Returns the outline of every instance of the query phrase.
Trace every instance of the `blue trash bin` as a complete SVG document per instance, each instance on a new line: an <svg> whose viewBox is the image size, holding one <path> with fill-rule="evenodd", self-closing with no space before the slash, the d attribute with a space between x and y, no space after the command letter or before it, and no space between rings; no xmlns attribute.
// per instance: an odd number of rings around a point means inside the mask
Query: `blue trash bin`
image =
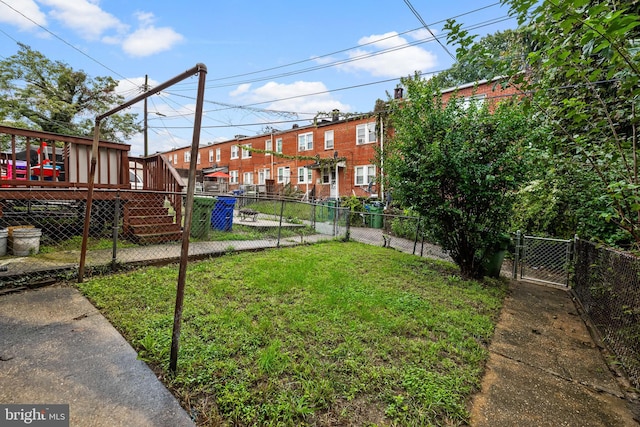
<svg viewBox="0 0 640 427"><path fill-rule="evenodd" d="M216 203L211 216L211 225L214 230L231 231L233 222L233 214L236 198L229 196L218 196Z"/></svg>

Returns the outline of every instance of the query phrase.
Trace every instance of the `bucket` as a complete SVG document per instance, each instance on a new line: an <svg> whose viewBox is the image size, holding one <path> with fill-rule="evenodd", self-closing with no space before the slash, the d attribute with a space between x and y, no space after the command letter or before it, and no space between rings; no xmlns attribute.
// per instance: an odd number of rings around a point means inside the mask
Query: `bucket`
<svg viewBox="0 0 640 427"><path fill-rule="evenodd" d="M32 254L36 254L39 252L40 238L42 234L41 229L33 228L16 228L12 230L12 252L14 256L27 256Z"/></svg>
<svg viewBox="0 0 640 427"><path fill-rule="evenodd" d="M0 256L5 256L7 252L7 245L8 229L0 229Z"/></svg>

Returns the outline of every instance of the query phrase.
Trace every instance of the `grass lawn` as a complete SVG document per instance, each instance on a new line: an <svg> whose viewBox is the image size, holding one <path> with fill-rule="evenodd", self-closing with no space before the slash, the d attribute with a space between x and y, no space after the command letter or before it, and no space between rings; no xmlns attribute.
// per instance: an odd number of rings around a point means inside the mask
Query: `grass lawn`
<svg viewBox="0 0 640 427"><path fill-rule="evenodd" d="M152 267L121 275L93 278L78 286L125 336L202 425L400 425L404 426L461 425L469 419L465 404L479 385L490 339L506 287L498 280L485 284L460 280L452 264L427 260L393 250L356 243L331 242L314 245L229 255L188 265L177 376L170 376L168 369L178 266Z"/></svg>

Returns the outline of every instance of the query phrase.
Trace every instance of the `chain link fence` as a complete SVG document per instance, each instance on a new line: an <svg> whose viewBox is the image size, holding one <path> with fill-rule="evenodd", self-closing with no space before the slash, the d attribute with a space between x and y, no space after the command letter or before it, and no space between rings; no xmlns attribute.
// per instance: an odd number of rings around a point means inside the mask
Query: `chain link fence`
<svg viewBox="0 0 640 427"><path fill-rule="evenodd" d="M395 249L420 256L450 261L450 257L439 247L429 242L429 233L420 217L394 214L378 205L363 205L362 209L338 206L335 200L308 202L283 198L271 199L248 195L198 195L194 199L191 227L189 231L189 257L205 258L230 252L308 243L335 238L347 239ZM86 209L87 190L3 188L0 209L0 292L22 287L34 287L77 278ZM114 190L96 190L90 216L86 263L89 272L107 272L148 264L179 261L184 227L185 193ZM630 255L598 247L589 242L578 240L575 249L575 265L574 290L583 307L636 386L640 387L640 315L639 260Z"/></svg>
<svg viewBox="0 0 640 427"><path fill-rule="evenodd" d="M592 242L576 239L575 250L575 270L573 289L585 311L597 329L603 340L614 353L635 387L640 389L640 259L629 254L598 246Z"/></svg>
<svg viewBox="0 0 640 427"><path fill-rule="evenodd" d="M87 190L15 189L4 188L0 208L0 291L23 286L32 287L77 278L82 245L87 194ZM346 237L348 232L348 209L325 203L303 203L296 200L280 199L258 199L239 195L209 196L200 194L195 197L189 234L189 257L204 258L238 250L253 250ZM180 260L183 227L185 194L138 191L106 190L95 190L89 223L86 262L89 272L111 271L134 265L159 263Z"/></svg>
<svg viewBox="0 0 640 427"><path fill-rule="evenodd" d="M189 257L203 258L240 250L252 250L341 238L392 248L416 255L447 260L451 260L439 247L430 243L420 218L385 213L381 205L369 206L360 212L347 207L338 206L335 200L308 202L284 198L268 198L242 194L211 195L200 193L194 197L191 226L189 232ZM0 291L23 286L33 287L76 278L81 255L87 195L87 190L3 188L0 204ZM174 262L180 259L186 194L148 191L106 190L95 190L89 224L86 259L87 274L112 271L146 264Z"/></svg>

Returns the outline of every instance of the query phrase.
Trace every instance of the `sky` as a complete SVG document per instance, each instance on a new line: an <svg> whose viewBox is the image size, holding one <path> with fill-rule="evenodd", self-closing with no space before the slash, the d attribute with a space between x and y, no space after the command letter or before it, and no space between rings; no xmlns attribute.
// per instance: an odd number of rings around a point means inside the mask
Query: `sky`
<svg viewBox="0 0 640 427"><path fill-rule="evenodd" d="M207 68L204 108L200 144L232 139L237 135L254 135L264 133L268 126L280 130L290 129L294 122L308 125L318 113L329 113L335 109L348 114L371 112L377 99L386 100L402 78L420 70L426 76L448 68L454 62L455 46L447 46L443 26L447 19L454 18L478 37L517 26L500 3L490 0L455 0L444 2L417 0L326 0L322 2L259 0L197 1L188 0L0 0L0 61L18 52L18 42L28 45L50 59L63 61L76 70L84 70L90 77L110 76L119 81L118 90L127 100L141 94L146 75L150 86L158 85L203 62ZM193 76L148 99L148 126L149 154L191 145L198 78ZM141 133L129 141L132 155L143 155L143 137ZM142 114L142 102L131 107L130 112Z"/></svg>

